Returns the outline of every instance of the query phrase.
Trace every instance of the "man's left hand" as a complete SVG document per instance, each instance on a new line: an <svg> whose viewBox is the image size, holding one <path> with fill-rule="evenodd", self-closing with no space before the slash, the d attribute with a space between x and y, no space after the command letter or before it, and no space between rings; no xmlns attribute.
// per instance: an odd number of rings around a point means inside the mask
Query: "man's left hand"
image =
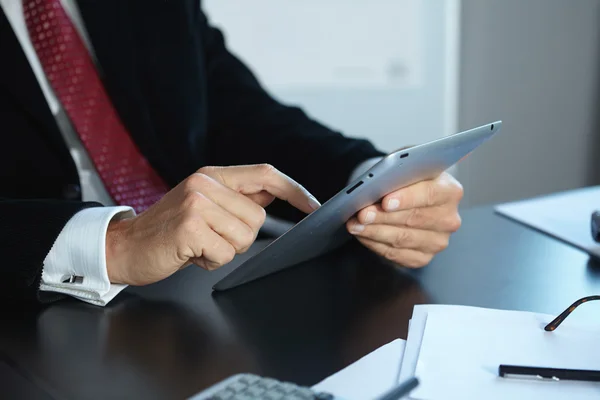
<svg viewBox="0 0 600 400"><path fill-rule="evenodd" d="M347 222L347 228L362 244L376 253L399 265L412 268L417 268L427 265L435 255L443 250L448 246L450 235L459 229L462 222L457 209L463 195L463 189L460 183L448 173L442 173L437 179L420 182L386 195L381 202L362 209L356 216Z"/></svg>

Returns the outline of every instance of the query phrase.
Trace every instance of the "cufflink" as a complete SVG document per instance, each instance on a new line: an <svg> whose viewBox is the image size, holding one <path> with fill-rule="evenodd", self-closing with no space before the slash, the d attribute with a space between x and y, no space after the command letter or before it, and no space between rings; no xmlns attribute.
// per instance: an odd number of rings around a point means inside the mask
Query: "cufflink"
<svg viewBox="0 0 600 400"><path fill-rule="evenodd" d="M63 283L77 283L81 284L83 281L84 277L81 276L71 275L64 280L63 279Z"/></svg>

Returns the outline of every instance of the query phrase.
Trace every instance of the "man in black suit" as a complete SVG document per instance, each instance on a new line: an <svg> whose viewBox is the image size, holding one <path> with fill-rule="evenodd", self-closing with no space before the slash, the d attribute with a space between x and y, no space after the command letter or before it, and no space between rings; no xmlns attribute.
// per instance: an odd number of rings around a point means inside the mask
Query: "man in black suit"
<svg viewBox="0 0 600 400"><path fill-rule="evenodd" d="M383 155L367 141L347 138L308 118L299 108L282 105L269 96L245 65L227 51L222 34L208 23L198 0L0 0L0 119L3 144L0 148L0 166L3 172L0 188L0 235L2 262L1 295L9 299L47 301L65 294L103 306L128 284L142 285L161 280L192 263L208 269L217 268L248 249L264 221L266 206L270 214L294 221L319 206L317 199L326 200L347 184L352 174L363 170ZM436 180L419 183L387 196L348 221L348 229L364 245L399 265L420 268L447 245L450 234L460 227L458 208L463 188L450 175L444 174Z"/></svg>

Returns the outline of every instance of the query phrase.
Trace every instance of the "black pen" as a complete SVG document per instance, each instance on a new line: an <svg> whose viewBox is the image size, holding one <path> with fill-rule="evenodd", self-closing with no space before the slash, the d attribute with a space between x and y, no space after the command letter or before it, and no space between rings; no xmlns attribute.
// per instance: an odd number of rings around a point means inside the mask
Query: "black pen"
<svg viewBox="0 0 600 400"><path fill-rule="evenodd" d="M566 380L589 381L596 382L600 381L600 371L592 370L569 369L557 368L534 367L528 366L500 365L498 373L500 377L504 377L508 378L512 377L519 378L527 378L545 380L554 380L552 381Z"/></svg>

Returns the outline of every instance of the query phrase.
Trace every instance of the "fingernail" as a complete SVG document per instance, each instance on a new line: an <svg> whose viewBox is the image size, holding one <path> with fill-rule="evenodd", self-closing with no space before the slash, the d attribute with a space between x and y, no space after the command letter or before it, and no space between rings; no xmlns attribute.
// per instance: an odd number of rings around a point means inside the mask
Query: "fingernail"
<svg viewBox="0 0 600 400"><path fill-rule="evenodd" d="M374 222L376 216L375 212L371 211L368 211L366 215L364 221L365 224L370 224Z"/></svg>
<svg viewBox="0 0 600 400"><path fill-rule="evenodd" d="M365 226L360 224L354 224L351 229L351 233L355 234L358 233L362 232L365 228Z"/></svg>
<svg viewBox="0 0 600 400"><path fill-rule="evenodd" d="M309 195L309 205L313 210L317 210L321 205L315 197L311 195L310 197Z"/></svg>
<svg viewBox="0 0 600 400"><path fill-rule="evenodd" d="M399 200L395 199L391 199L388 203L388 210L390 210L390 211L398 209L398 208L400 204Z"/></svg>

